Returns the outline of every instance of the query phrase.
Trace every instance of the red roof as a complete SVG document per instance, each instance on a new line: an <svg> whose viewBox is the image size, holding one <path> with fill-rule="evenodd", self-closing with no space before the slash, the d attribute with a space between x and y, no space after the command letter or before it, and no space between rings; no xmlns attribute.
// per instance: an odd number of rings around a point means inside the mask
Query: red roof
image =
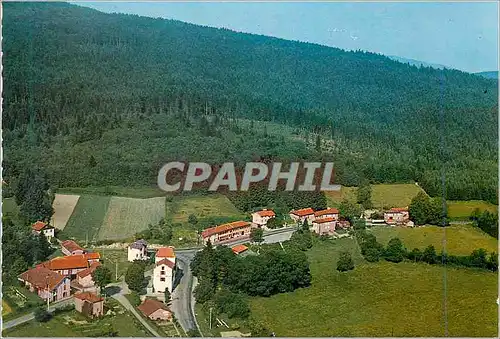
<svg viewBox="0 0 500 339"><path fill-rule="evenodd" d="M52 290L60 284L66 277L58 273L54 272L47 268L38 266L38 267L29 270L19 275L19 278L30 283L34 286L41 289L46 289L48 284L49 289Z"/></svg>
<svg viewBox="0 0 500 339"><path fill-rule="evenodd" d="M234 229L246 227L249 227L251 223L246 221L236 221L234 222L225 224L210 228L206 229L202 232L202 238L206 238L212 235L220 233Z"/></svg>
<svg viewBox="0 0 500 339"><path fill-rule="evenodd" d="M254 212L257 214L261 217L271 217L275 216L275 212L273 210L269 210L265 209L260 211Z"/></svg>
<svg viewBox="0 0 500 339"><path fill-rule="evenodd" d="M158 249L155 256L157 258L175 258L176 256L173 247L164 247Z"/></svg>
<svg viewBox="0 0 500 339"><path fill-rule="evenodd" d="M244 245L237 245L233 247L232 246L232 250L235 254L239 254L249 249L248 248L248 247Z"/></svg>
<svg viewBox="0 0 500 339"><path fill-rule="evenodd" d="M300 217L307 216L313 214L314 214L314 210L311 208L303 208L305 209L293 210L289 213L292 214L296 215Z"/></svg>
<svg viewBox="0 0 500 339"><path fill-rule="evenodd" d="M328 209L317 211L313 214L317 217L318 216L320 216L332 214L339 214L339 210L335 208L326 208Z"/></svg>
<svg viewBox="0 0 500 339"><path fill-rule="evenodd" d="M156 311L160 309L162 309L170 312L166 306L161 302L157 300L151 299L146 299L141 305L137 307L143 314L147 317Z"/></svg>
<svg viewBox="0 0 500 339"><path fill-rule="evenodd" d="M77 251L79 250L84 251L84 249L78 245L75 241L71 240L66 240L61 243L61 246L71 252Z"/></svg>
<svg viewBox="0 0 500 339"><path fill-rule="evenodd" d="M395 213L402 212L406 212L408 211L408 207L405 207L401 208L391 208L389 212L385 212L387 213L391 213L391 212Z"/></svg>
<svg viewBox="0 0 500 339"><path fill-rule="evenodd" d="M41 265L51 270L62 270L69 269L88 268L89 266L87 258L83 255L68 255L70 256L58 257L53 259L43 263Z"/></svg>
<svg viewBox="0 0 500 339"><path fill-rule="evenodd" d="M101 297L100 297L93 293L89 292L81 292L76 294L75 293L74 297L80 299L80 300L84 300L92 303L99 302L105 300Z"/></svg>
<svg viewBox="0 0 500 339"><path fill-rule="evenodd" d="M89 253L86 253L82 255L88 260L95 260L100 259L100 253L98 252L93 252Z"/></svg>
<svg viewBox="0 0 500 339"><path fill-rule="evenodd" d="M156 267L161 265L165 265L172 269L175 267L175 264L171 261L168 259L163 259L161 260L156 263Z"/></svg>
<svg viewBox="0 0 500 339"><path fill-rule="evenodd" d="M93 262L90 266L90 267L84 270L77 273L78 276L82 278L83 278L91 274L95 271L95 269L101 265L99 262Z"/></svg>
<svg viewBox="0 0 500 339"><path fill-rule="evenodd" d="M314 220L313 223L321 224L324 223L335 221L335 218L331 217L326 217L328 218L323 218Z"/></svg>
<svg viewBox="0 0 500 339"><path fill-rule="evenodd" d="M53 228L46 223L41 221L37 221L32 225L32 229L39 232L40 231L47 227L48 228Z"/></svg>

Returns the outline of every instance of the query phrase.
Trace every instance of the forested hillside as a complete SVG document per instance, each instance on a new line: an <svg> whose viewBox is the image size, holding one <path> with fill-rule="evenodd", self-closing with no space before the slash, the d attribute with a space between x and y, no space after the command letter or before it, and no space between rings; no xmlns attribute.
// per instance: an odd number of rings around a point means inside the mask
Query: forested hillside
<svg viewBox="0 0 500 339"><path fill-rule="evenodd" d="M13 181L24 168L39 165L47 171L54 184L61 186L147 185L155 183L158 169L169 160L196 160L218 162L235 160L240 163L260 157L271 159L333 159L336 163L338 183L354 186L366 178L374 182L405 182L416 180L433 196L441 193L441 169L445 169L448 199L481 199L497 202L498 91L496 81L454 70L440 70L403 64L373 53L344 51L339 49L193 25L175 21L101 12L63 3L4 3L4 42L4 178ZM268 133L266 121L281 125L292 133ZM250 126L239 119L253 120Z"/></svg>

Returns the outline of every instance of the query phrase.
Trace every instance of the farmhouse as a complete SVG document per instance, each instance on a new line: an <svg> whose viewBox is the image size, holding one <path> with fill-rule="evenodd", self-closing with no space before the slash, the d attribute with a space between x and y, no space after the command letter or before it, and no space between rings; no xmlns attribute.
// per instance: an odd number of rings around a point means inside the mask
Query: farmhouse
<svg viewBox="0 0 500 339"><path fill-rule="evenodd" d="M66 240L61 243L61 250L63 254L67 256L72 255L78 255L85 254L86 250L79 246L75 241L71 240Z"/></svg>
<svg viewBox="0 0 500 339"><path fill-rule="evenodd" d="M271 210L263 209L263 210L252 213L252 222L254 227L262 228L266 229L268 220L272 218L275 218L275 212Z"/></svg>
<svg viewBox="0 0 500 339"><path fill-rule="evenodd" d="M314 212L314 216L315 220L321 219L324 218L333 218L334 220L338 220L339 218L339 213L338 209L334 208L327 208L327 209Z"/></svg>
<svg viewBox="0 0 500 339"><path fill-rule="evenodd" d="M305 209L294 210L290 211L289 215L295 222L302 223L303 223L306 219L310 225L314 220L314 210L311 208L303 208Z"/></svg>
<svg viewBox="0 0 500 339"><path fill-rule="evenodd" d="M236 255L243 253L248 250L248 247L244 245L235 245L237 246L233 246L232 249L233 253L238 254Z"/></svg>
<svg viewBox="0 0 500 339"><path fill-rule="evenodd" d="M104 300L102 297L98 297L96 294L88 292L81 292L83 293L78 293L74 295L75 308L77 311L91 318L102 316L104 315Z"/></svg>
<svg viewBox="0 0 500 339"><path fill-rule="evenodd" d="M76 279L71 282L72 287L83 292L88 291L96 292L97 290L95 283L92 277L92 273L101 265L99 262L93 262L90 267L84 270L77 273L76 275Z"/></svg>
<svg viewBox="0 0 500 339"><path fill-rule="evenodd" d="M128 246L128 261L131 262L137 260L144 260L148 259L147 252L147 242L141 239L136 241Z"/></svg>
<svg viewBox="0 0 500 339"><path fill-rule="evenodd" d="M332 217L327 217L323 218L319 218L313 221L312 227L311 230L320 235L330 235L334 233L336 227L336 223L337 223L336 219Z"/></svg>
<svg viewBox="0 0 500 339"><path fill-rule="evenodd" d="M250 236L251 224L250 222L242 221L238 221L229 223L206 229L202 233L203 240L205 244L209 241L213 244L215 244L229 240L240 238L248 237Z"/></svg>
<svg viewBox="0 0 500 339"><path fill-rule="evenodd" d="M89 268L92 263L98 262L100 258L100 254L96 252L92 253L88 253L79 255L72 255L61 257L57 257L38 265L47 268L53 271L66 276L70 276L71 278L75 278L77 273L86 269Z"/></svg>
<svg viewBox="0 0 500 339"><path fill-rule="evenodd" d="M145 316L152 320L165 320L172 321L172 312L161 302L157 300L151 299L146 299L141 305L137 307Z"/></svg>
<svg viewBox="0 0 500 339"><path fill-rule="evenodd" d="M32 226L33 233L38 234L42 234L50 241L55 235L55 228L46 223L41 221L36 221Z"/></svg>
<svg viewBox="0 0 500 339"><path fill-rule="evenodd" d="M392 208L388 211L384 213L384 219L387 224L392 225L401 225L407 223L409 220L409 216L408 207L403 207L405 208Z"/></svg>
<svg viewBox="0 0 500 339"><path fill-rule="evenodd" d="M171 293L173 290L173 282L175 278L176 258L174 250L172 247L165 247L157 250L155 257L155 267L153 270L153 288L155 293L159 293L164 292L167 288Z"/></svg>
<svg viewBox="0 0 500 339"><path fill-rule="evenodd" d="M36 267L23 273L18 276L18 280L25 284L25 286L29 288L30 291L36 293L41 298L45 300L49 299L49 302L58 301L70 296L70 279L58 273L52 271L44 267Z"/></svg>

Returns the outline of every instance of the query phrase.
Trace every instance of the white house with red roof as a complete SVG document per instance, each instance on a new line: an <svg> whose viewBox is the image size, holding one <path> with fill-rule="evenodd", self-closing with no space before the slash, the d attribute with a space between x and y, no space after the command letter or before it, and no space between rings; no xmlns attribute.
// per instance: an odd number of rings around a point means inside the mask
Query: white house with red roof
<svg viewBox="0 0 500 339"><path fill-rule="evenodd" d="M275 218L276 214L273 210L264 209L259 211L252 213L252 223L254 227L256 227L266 229L267 227L267 223L270 219Z"/></svg>
<svg viewBox="0 0 500 339"><path fill-rule="evenodd" d="M392 208L388 211L384 212L384 220L387 224L392 225L400 225L408 223L409 219L409 214L408 207L405 207L401 208Z"/></svg>
<svg viewBox="0 0 500 339"><path fill-rule="evenodd" d="M32 231L36 234L42 234L50 241L55 235L55 228L51 226L47 223L42 221L36 221L32 226Z"/></svg>
<svg viewBox="0 0 500 339"><path fill-rule="evenodd" d="M339 218L339 210L335 208L326 208L328 209L321 210L314 212L315 221L316 220L324 218L333 218L334 220L338 220Z"/></svg>
<svg viewBox="0 0 500 339"><path fill-rule="evenodd" d="M215 244L226 241L233 240L241 238L249 237L251 232L252 224L246 221L236 221L233 222L206 229L202 233L202 237L205 245L209 241L213 244Z"/></svg>
<svg viewBox="0 0 500 339"><path fill-rule="evenodd" d="M176 264L176 257L175 253L174 248L170 247L164 247L158 249L155 255L155 266L153 270L153 274L152 278L153 282L153 289L154 293L164 293L167 288L171 293L173 290L173 283L175 278Z"/></svg>
<svg viewBox="0 0 500 339"><path fill-rule="evenodd" d="M45 300L49 299L49 302L58 301L69 297L71 293L70 286L70 278L42 266L38 266L23 273L18 276L18 280L25 284L26 287L32 292L36 293L41 298Z"/></svg>
<svg viewBox="0 0 500 339"><path fill-rule="evenodd" d="M311 225L314 220L315 216L314 215L314 210L311 208L302 208L304 209L293 210L289 212L289 217L290 215L291 219L298 223L303 223L305 219L306 220L307 220L310 225Z"/></svg>

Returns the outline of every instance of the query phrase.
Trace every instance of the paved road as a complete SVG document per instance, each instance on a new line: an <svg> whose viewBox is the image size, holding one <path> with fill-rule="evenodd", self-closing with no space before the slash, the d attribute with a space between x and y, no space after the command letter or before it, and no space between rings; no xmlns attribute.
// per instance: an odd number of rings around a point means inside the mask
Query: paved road
<svg viewBox="0 0 500 339"><path fill-rule="evenodd" d="M2 324L2 330L8 329L19 325L32 320L34 319L34 313L30 313L25 315L7 322L3 323ZM74 303L73 301L73 297L70 297L70 298L54 303L49 306L49 311L51 312L58 308L61 308Z"/></svg>
<svg viewBox="0 0 500 339"><path fill-rule="evenodd" d="M171 308L183 329L187 332L188 330L197 328L201 335L203 336L198 326L194 312L194 308L195 300L193 292L196 283L189 266L195 255L200 249L191 249L189 250L177 250L176 252L179 268L183 270L183 275L179 283L172 294L172 301ZM288 240L296 229L297 228L292 227L281 229L268 231L264 233L264 243L273 243L282 242ZM247 243L249 239L245 239L224 243L224 245L231 246L239 244Z"/></svg>

